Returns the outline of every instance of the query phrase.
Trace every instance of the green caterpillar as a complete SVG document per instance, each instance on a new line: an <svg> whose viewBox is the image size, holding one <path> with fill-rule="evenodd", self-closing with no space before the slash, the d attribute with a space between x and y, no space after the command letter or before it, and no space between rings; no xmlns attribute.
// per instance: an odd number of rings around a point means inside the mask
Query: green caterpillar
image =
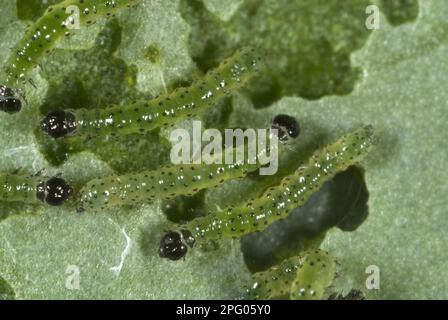
<svg viewBox="0 0 448 320"><path fill-rule="evenodd" d="M8 174L2 173L0 176L0 200L10 202L20 202L30 204L40 204L44 203L53 206L59 206L69 198L73 191L73 190L66 182L66 181L58 177L44 177L29 175Z"/></svg>
<svg viewBox="0 0 448 320"><path fill-rule="evenodd" d="M34 24L27 29L24 35L14 48L11 56L7 62L4 71L5 78L3 83L0 87L0 110L10 113L15 113L21 110L20 91L19 86L26 80L29 73L39 62L44 56L52 51L56 44L61 38L70 36L79 21L79 27L91 25L101 18L112 16L119 10L135 5L142 0L65 0L48 8L42 17L37 20Z"/></svg>
<svg viewBox="0 0 448 320"><path fill-rule="evenodd" d="M295 208L302 205L329 180L337 173L362 160L376 143L376 139L372 126L366 126L345 135L335 142L316 152L305 166L300 166L292 175L284 177L279 186L269 188L260 198L251 199L244 204L236 207L229 207L222 210L194 220L182 226L181 231L170 231L162 238L159 248L159 256L173 260L177 260L185 256L188 250L195 243L218 239L224 237L236 239L246 234L263 230L276 221L284 218Z"/></svg>
<svg viewBox="0 0 448 320"><path fill-rule="evenodd" d="M285 260L278 265L271 268L266 271L255 273L252 277L252 283L246 290L244 298L252 300L290 299L293 300L318 300L322 299L326 289L332 284L336 273L336 262L327 252L320 250L306 252L300 256L290 258Z"/></svg>
<svg viewBox="0 0 448 320"><path fill-rule="evenodd" d="M137 204L146 201L151 201L155 199L170 199L180 195L191 195L203 189L217 186L227 180L231 179L242 178L249 172L256 170L260 165L254 164L243 163L241 164L214 164L206 165L202 164L178 165L169 166L156 170L118 176L114 176L92 180L85 185L81 191L81 208L87 210L103 210L117 206Z"/></svg>
<svg viewBox="0 0 448 320"><path fill-rule="evenodd" d="M111 106L104 109L82 109L51 112L41 121L41 129L54 138L69 136L85 137L87 139L100 135L120 136L135 133L145 133L159 127L167 127L182 119L192 118L205 109L215 104L222 98L229 95L236 90L242 87L257 71L260 59L255 53L255 48L243 48L226 60L217 68L206 74L204 78L193 83L190 87L177 89L170 94L161 96L149 101L134 101L131 105L121 106Z"/></svg>
<svg viewBox="0 0 448 320"><path fill-rule="evenodd" d="M268 146L256 154L254 159L249 159L245 161L236 161L232 164L225 164L225 151L221 154L216 156L218 163L202 164L192 164L172 165L156 170L117 176L118 175L91 180L81 190L81 209L88 210L103 210L117 206L138 204L144 201L151 201L155 199L171 199L180 195L185 195L189 196L203 189L217 186L231 179L243 178L248 172L252 172L261 167L259 159L261 154L272 152L274 147L282 151L282 144L274 146ZM299 133L297 129L298 125L296 119L285 115L279 115L283 118L276 117L272 123L271 134L277 135L282 142L286 143L297 137ZM233 152L234 158L238 150L234 148Z"/></svg>

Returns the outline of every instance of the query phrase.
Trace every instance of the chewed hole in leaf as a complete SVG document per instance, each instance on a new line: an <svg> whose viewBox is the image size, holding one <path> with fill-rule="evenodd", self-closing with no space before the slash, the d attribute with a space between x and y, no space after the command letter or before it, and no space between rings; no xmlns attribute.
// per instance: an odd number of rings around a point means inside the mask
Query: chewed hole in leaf
<svg viewBox="0 0 448 320"><path fill-rule="evenodd" d="M417 17L419 13L419 4L418 0L381 0L381 8L385 13L388 19L391 24L396 26L405 23L414 21Z"/></svg>
<svg viewBox="0 0 448 320"><path fill-rule="evenodd" d="M205 215L206 211L204 206L204 202L205 190L203 190L192 196L179 196L171 200L166 200L162 202L162 210L167 217L168 220L175 223L181 223L190 221L197 217Z"/></svg>
<svg viewBox="0 0 448 320"><path fill-rule="evenodd" d="M297 95L309 99L317 99L323 96L332 94L345 95L351 92L360 75L360 70L351 66L350 53L363 45L370 32L364 27L365 10L370 1L342 2L315 1L311 7L307 1L297 1L249 0L244 3L237 14L227 22L222 22L206 9L202 2L198 0L183 1L180 6L183 17L192 27L190 38L190 53L200 69L205 71L231 51L244 45L252 44L265 49L268 66L259 77L253 80L246 91L257 108L264 108L285 95Z"/></svg>
<svg viewBox="0 0 448 320"><path fill-rule="evenodd" d="M368 215L368 201L369 195L362 167L352 166L345 171L338 174L330 181L326 183L320 191L313 195L305 205L296 209L284 220L276 222L266 230L260 233L256 233L243 237L241 241L243 254L248 268L253 272L262 271L280 262L286 258L296 255L306 249L318 247L326 231L335 226L345 231L354 231L364 222Z"/></svg>
<svg viewBox="0 0 448 320"><path fill-rule="evenodd" d="M121 37L122 29L117 20L111 20L96 38L94 47L92 49L76 51L68 50L56 50L49 59L45 60L42 66L42 74L49 82L49 88L43 104L40 107L40 113L45 114L51 111L64 109L93 108L105 107L109 104L117 104L128 99L135 98L137 93L133 86L136 77L134 71L128 67L123 60L113 57L113 54L121 43ZM82 65L78 61L83 61Z"/></svg>

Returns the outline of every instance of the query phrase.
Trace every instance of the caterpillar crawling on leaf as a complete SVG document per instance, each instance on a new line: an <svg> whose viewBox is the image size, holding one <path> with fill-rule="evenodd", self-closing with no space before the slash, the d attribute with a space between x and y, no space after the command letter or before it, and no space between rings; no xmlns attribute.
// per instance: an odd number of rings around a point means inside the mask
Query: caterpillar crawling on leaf
<svg viewBox="0 0 448 320"><path fill-rule="evenodd" d="M243 204L235 207L228 207L217 212L213 212L206 216L197 218L183 225L176 231L170 231L162 238L159 248L159 256L173 260L177 260L185 256L189 247L196 243L200 244L212 240L217 240L224 237L235 239L239 238L246 234L263 230L273 223L284 218L294 209L302 205L328 181L334 177L338 172L346 170L350 166L362 160L372 148L377 141L372 126L365 126L343 136L335 142L316 152L305 165L301 166L292 174L283 178L280 185L267 189L261 197L255 199L251 199Z"/></svg>
<svg viewBox="0 0 448 320"><path fill-rule="evenodd" d="M0 91L0 110L10 113L15 113L21 110L21 104L20 96L23 94L19 88L22 83L28 80L27 76L32 69L40 62L43 57L51 52L61 38L69 36L79 28L93 24L99 19L113 16L118 11L138 4L142 0L66 0L48 7L44 14L32 25L27 29L24 35L12 50L12 54L6 63L3 74L5 78L1 80Z"/></svg>
<svg viewBox="0 0 448 320"><path fill-rule="evenodd" d="M257 164L238 163L236 164L212 164L208 165L202 164L177 165L169 166L156 170L118 176L114 176L96 179L89 182L81 189L81 208L87 210L103 210L119 206L128 205L133 205L158 199L171 199L180 195L191 195L203 189L217 186L227 180L245 177L248 172L253 171L260 166Z"/></svg>
<svg viewBox="0 0 448 320"><path fill-rule="evenodd" d="M245 85L251 77L255 75L261 60L257 55L254 48L242 48L231 57L223 62L220 66L206 74L203 78L193 83L190 87L180 88L169 94L160 96L152 100L135 101L131 104L122 106L115 105L101 109L81 109L50 112L41 122L41 129L54 138L59 138L69 136L83 137L87 140L94 137L107 135L112 137L138 133L142 134L160 127L167 127L182 119L188 119L196 116L222 99Z"/></svg>
<svg viewBox="0 0 448 320"><path fill-rule="evenodd" d="M251 300L265 300L280 299L303 300L318 300L322 299L326 289L332 284L336 273L336 262L326 251L319 250L305 252L299 256L290 258L285 260L279 264L263 272L253 274L251 283L246 290L244 297Z"/></svg>
<svg viewBox="0 0 448 320"><path fill-rule="evenodd" d="M283 144L290 142L298 136L298 122L293 118L286 115L279 115L273 121L270 135L275 135L277 139L269 139L276 142L272 145L266 146L255 154L253 159L245 159L226 164L225 159L226 150L210 158L208 164L191 164L171 165L155 170L123 175L117 175L95 179L87 183L81 190L81 210L102 210L125 205L133 205L157 199L170 199L182 195L190 196L199 191L206 188L216 187L228 180L242 178L248 173L254 171L262 166L259 156L268 152L272 154L274 147L278 151L283 150ZM239 147L232 149L234 160ZM242 145L240 151L245 151L247 145ZM282 144L278 145L278 140L282 140ZM217 163L211 161L217 159Z"/></svg>

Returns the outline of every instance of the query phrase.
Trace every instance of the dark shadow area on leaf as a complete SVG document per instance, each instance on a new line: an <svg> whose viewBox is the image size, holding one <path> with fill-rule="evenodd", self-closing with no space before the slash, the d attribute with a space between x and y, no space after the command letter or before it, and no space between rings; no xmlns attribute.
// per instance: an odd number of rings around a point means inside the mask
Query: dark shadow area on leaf
<svg viewBox="0 0 448 320"><path fill-rule="evenodd" d="M171 200L167 200L163 201L161 207L168 220L175 223L182 223L190 221L197 217L205 215L206 213L204 204L205 190L203 190L192 196L179 196Z"/></svg>
<svg viewBox="0 0 448 320"><path fill-rule="evenodd" d="M320 191L313 195L305 205L294 210L286 219L276 222L263 232L251 234L243 237L241 241L244 257L249 269L253 272L263 271L287 258L297 254L302 250L319 246L326 231L331 228L336 226L345 231L354 231L364 222L368 215L368 208L367 204L369 195L364 178L364 169L352 165L349 169L336 175L332 180L326 183Z"/></svg>
<svg viewBox="0 0 448 320"><path fill-rule="evenodd" d="M411 22L415 21L418 16L419 12L419 4L418 0L381 0L381 9L385 14L390 23L395 26L405 23Z"/></svg>
<svg viewBox="0 0 448 320"><path fill-rule="evenodd" d="M15 293L13 289L6 280L4 280L1 276L0 279L0 300L14 300L15 298Z"/></svg>

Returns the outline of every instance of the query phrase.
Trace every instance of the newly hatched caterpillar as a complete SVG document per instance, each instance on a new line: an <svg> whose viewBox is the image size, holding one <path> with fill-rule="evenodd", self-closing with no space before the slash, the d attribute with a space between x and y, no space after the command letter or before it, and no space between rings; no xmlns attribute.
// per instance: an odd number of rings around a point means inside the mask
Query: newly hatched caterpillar
<svg viewBox="0 0 448 320"><path fill-rule="evenodd" d="M135 133L145 133L159 127L167 127L182 119L187 119L196 116L205 109L216 104L219 100L245 85L248 80L255 74L259 66L260 59L256 54L255 48L242 48L231 57L224 61L220 66L206 74L204 78L195 82L189 87L177 89L170 94L160 96L150 101L135 101L131 104L126 106L111 106L104 109L82 109L51 112L41 121L41 129L54 138L69 136L85 137L87 139L100 135L120 136Z"/></svg>
<svg viewBox="0 0 448 320"><path fill-rule="evenodd" d="M362 160L377 141L372 126L365 126L343 136L335 142L316 152L304 166L300 166L293 174L282 179L280 185L270 188L259 198L250 200L238 207L228 207L220 211L212 213L204 217L200 217L182 226L181 231L170 231L162 238L159 248L159 256L173 260L177 260L185 256L188 250L188 246L192 247L194 243L218 239L225 237L235 239L249 233L263 230L276 221L284 218L294 209L302 205L329 180L337 173Z"/></svg>
<svg viewBox="0 0 448 320"><path fill-rule="evenodd" d="M20 202L30 204L40 204L44 203L53 206L58 206L64 203L69 198L73 191L66 181L59 177L43 177L34 175L23 175L2 173L0 176L0 200L10 202Z"/></svg>
<svg viewBox="0 0 448 320"><path fill-rule="evenodd" d="M81 209L88 210L103 210L117 206L137 204L145 201L157 199L170 199L180 195L191 195L205 188L215 187L227 180L241 178L260 167L259 156L264 153L272 152L273 148L278 148L278 143L257 151L254 159L249 159L245 161L236 161L231 164L225 164L225 151L221 154L216 155L218 163L204 164L174 165L157 170L124 175L101 178L90 181L81 190ZM285 115L278 115L273 122L270 135L275 134L279 140L285 143L297 137L299 125L295 118ZM245 145L240 146L244 152ZM233 149L234 156L237 149Z"/></svg>
<svg viewBox="0 0 448 320"><path fill-rule="evenodd" d="M171 199L180 195L185 195L189 196L203 189L217 186L231 179L243 178L247 173L260 168L261 164L258 160L261 153L270 152L276 146L270 146L262 150L258 150L254 160L236 161L232 164L225 164L224 153L217 155L218 163L173 165L156 170L118 176L118 175L96 179L89 182L81 189L81 209L88 210L103 210L117 206L132 205L156 199ZM278 135L278 139L285 143L290 141L298 136L298 123L295 118L285 115L279 115L273 120L272 129L277 129L270 132ZM237 148L235 148L232 152L235 156ZM283 147L276 145L279 150Z"/></svg>
<svg viewBox="0 0 448 320"><path fill-rule="evenodd" d="M120 9L133 6L142 0L65 0L48 8L42 17L37 20L33 25L28 28L22 38L13 49L12 54L8 60L4 69L4 74L5 78L0 86L0 110L10 113L14 113L21 110L20 91L18 88L27 78L28 73L33 69L46 54L50 53L58 41L63 37L68 37L76 28L91 25L101 18L112 16Z"/></svg>
<svg viewBox="0 0 448 320"><path fill-rule="evenodd" d="M332 284L336 273L336 262L327 252L320 250L311 251L305 252L299 256L293 257L285 260L278 265L271 268L263 272L255 273L252 277L252 282L246 290L244 297L251 300L292 299L290 300L318 300L322 299L326 289Z"/></svg>
<svg viewBox="0 0 448 320"><path fill-rule="evenodd" d="M156 170L118 176L114 176L96 179L89 182L81 189L81 208L87 210L103 210L118 206L138 204L147 201L151 201L155 199L171 199L180 195L191 195L203 189L217 186L227 180L232 179L242 178L249 172L256 170L259 166L258 164L239 163L235 164L206 164L172 165Z"/></svg>

